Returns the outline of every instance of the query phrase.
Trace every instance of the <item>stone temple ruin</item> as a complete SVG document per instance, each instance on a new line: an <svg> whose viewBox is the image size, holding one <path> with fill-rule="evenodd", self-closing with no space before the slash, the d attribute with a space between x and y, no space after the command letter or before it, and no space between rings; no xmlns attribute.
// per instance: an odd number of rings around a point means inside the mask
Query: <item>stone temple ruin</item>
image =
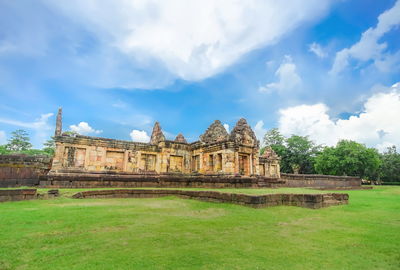
<svg viewBox="0 0 400 270"><path fill-rule="evenodd" d="M253 131L244 118L240 119L229 135L219 120L214 121L198 140L189 144L181 133L173 141L166 139L158 122L155 123L149 143L143 143L77 135L68 135L68 133L62 133L62 112L59 108L55 134L56 149L51 168L50 175L81 173L110 174L167 174L237 176L280 178L279 157L269 148L263 155L259 156L259 143Z"/></svg>
<svg viewBox="0 0 400 270"><path fill-rule="evenodd" d="M55 155L51 157L44 156L0 155L0 187L37 186L49 188L131 187L159 187L180 188L184 187L225 188L302 187L325 189L348 189L361 188L361 179L356 177L320 175L309 175L280 173L280 159L272 149L266 149L262 155L259 154L259 142L251 128L244 119L240 119L229 134L218 120L214 121L204 133L200 136L198 141L188 142L181 133L173 140L166 139L158 122L155 123L149 143L136 142L77 135L62 131L62 112L61 107L58 112L54 139L56 144Z"/></svg>

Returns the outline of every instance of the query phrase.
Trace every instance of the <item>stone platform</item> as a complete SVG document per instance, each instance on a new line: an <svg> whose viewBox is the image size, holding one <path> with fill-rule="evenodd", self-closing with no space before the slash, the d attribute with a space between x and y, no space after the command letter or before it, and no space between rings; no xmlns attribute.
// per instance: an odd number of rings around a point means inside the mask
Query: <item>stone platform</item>
<svg viewBox="0 0 400 270"><path fill-rule="evenodd" d="M285 182L276 178L272 178L252 176L252 177L215 174L216 175L182 174L167 173L161 174L150 174L108 173L86 173L72 172L54 173L50 172L45 179L40 180L40 187L55 188L86 188L109 187L157 187L180 188L192 187L207 188L250 188L271 187L274 185L284 184Z"/></svg>
<svg viewBox="0 0 400 270"><path fill-rule="evenodd" d="M242 205L255 208L260 208L284 205L301 207L315 209L337 205L348 204L349 194L336 193L318 194L277 194L253 195L207 191L176 190L170 189L120 189L118 190L102 190L86 191L77 193L72 197L77 199L94 198L156 198L168 196L174 196L187 199L195 199L204 201L230 203Z"/></svg>
<svg viewBox="0 0 400 270"><path fill-rule="evenodd" d="M37 198L37 190L35 189L9 189L5 190L0 190L0 202L11 201L31 200Z"/></svg>

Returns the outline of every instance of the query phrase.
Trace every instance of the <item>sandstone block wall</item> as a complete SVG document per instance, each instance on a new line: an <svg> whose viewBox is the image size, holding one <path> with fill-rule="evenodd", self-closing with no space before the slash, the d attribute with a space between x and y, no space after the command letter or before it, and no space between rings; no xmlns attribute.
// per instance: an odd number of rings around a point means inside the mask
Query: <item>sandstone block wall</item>
<svg viewBox="0 0 400 270"><path fill-rule="evenodd" d="M40 186L52 188L82 188L105 187L160 187L179 188L190 187L213 188L244 188L271 187L273 183L280 183L279 179L271 178L249 177L239 176L209 175L205 175L169 174L134 174L120 173L116 174L92 173L59 173L55 174L49 173L46 179L40 180Z"/></svg>
<svg viewBox="0 0 400 270"><path fill-rule="evenodd" d="M285 183L280 185L286 187L305 187L327 189L352 189L361 188L361 179L357 177L342 176L320 175L295 174L281 173L281 178ZM277 184L275 187L280 187Z"/></svg>
<svg viewBox="0 0 400 270"><path fill-rule="evenodd" d="M126 190L104 190L86 191L77 193L73 197L78 199L89 198L155 198L167 196L176 196L181 198L194 199L205 201L231 203L257 208L285 205L292 206L296 206L315 209L335 205L348 204L348 194L331 193L327 194L279 194L251 195L230 193L226 193L211 191L199 191L177 190L166 190L132 189Z"/></svg>
<svg viewBox="0 0 400 270"><path fill-rule="evenodd" d="M18 189L14 190L0 190L0 202L11 201L15 201L26 200L35 199L37 196L37 190L35 189Z"/></svg>
<svg viewBox="0 0 400 270"><path fill-rule="evenodd" d="M0 155L0 187L32 186L39 184L39 179L46 176L46 175L50 169L51 163L51 158L46 156L37 156L15 155Z"/></svg>

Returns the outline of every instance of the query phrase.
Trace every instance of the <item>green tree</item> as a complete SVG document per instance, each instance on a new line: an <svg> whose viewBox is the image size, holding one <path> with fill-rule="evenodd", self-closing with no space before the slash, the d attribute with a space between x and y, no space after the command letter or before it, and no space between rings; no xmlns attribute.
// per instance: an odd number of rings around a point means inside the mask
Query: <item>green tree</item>
<svg viewBox="0 0 400 270"><path fill-rule="evenodd" d="M266 133L264 137L264 143L265 147L270 147L274 150L277 155L281 157L280 167L282 172L289 173L294 173L292 172L307 174L314 173L314 160L316 156L320 149L320 146L318 146L312 141L307 137L293 135L289 138L285 138L279 131L277 128L273 128ZM261 154L263 153L264 147L261 152Z"/></svg>
<svg viewBox="0 0 400 270"><path fill-rule="evenodd" d="M266 147L271 147L274 152L280 157L281 157L280 168L281 166L281 171L287 173L291 172L291 168L287 161L287 148L285 144L286 140L286 138L281 134L277 128L273 128L266 133L264 137L264 146L265 147L261 148L260 154L264 153Z"/></svg>
<svg viewBox="0 0 400 270"><path fill-rule="evenodd" d="M11 152L7 149L6 145L0 145L0 155L3 154L8 154Z"/></svg>
<svg viewBox="0 0 400 270"><path fill-rule="evenodd" d="M381 161L382 163L380 171L381 180L385 182L400 182L400 153L397 152L396 146L391 146L393 147L388 147L386 151L382 154L381 155Z"/></svg>
<svg viewBox="0 0 400 270"><path fill-rule="evenodd" d="M310 174L315 173L314 168L314 163L316 156L320 150L320 146L317 145L306 136L293 135L286 140L286 146L287 150L285 158L287 164L291 169L293 173Z"/></svg>
<svg viewBox="0 0 400 270"><path fill-rule="evenodd" d="M20 129L11 133L11 139L10 137L9 142L6 146L7 150L11 151L12 152L20 152L31 149L32 145L30 142L30 139L27 132L24 130Z"/></svg>
<svg viewBox="0 0 400 270"><path fill-rule="evenodd" d="M342 140L337 143L336 147L327 147L315 158L315 169L317 173L335 175L343 175L356 176L369 179L377 179L379 176L379 170L381 163L380 157L378 151L373 148L368 148L364 145L353 141L346 140Z"/></svg>
<svg viewBox="0 0 400 270"><path fill-rule="evenodd" d="M280 145L284 145L285 141L285 137L281 134L277 128L274 128L270 130L264 135L264 144L267 146Z"/></svg>
<svg viewBox="0 0 400 270"><path fill-rule="evenodd" d="M44 148L42 150L47 154L52 156L53 154L54 156L55 148L55 144L54 137L50 137L52 138L48 140L44 143Z"/></svg>

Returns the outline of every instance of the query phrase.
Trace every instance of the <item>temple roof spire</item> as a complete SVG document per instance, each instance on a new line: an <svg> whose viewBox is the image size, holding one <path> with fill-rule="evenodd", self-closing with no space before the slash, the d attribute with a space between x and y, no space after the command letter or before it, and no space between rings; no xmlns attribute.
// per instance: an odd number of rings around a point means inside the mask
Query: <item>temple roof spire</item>
<svg viewBox="0 0 400 270"><path fill-rule="evenodd" d="M229 136L225 128L219 120L215 120L208 128L205 132L205 133L200 136L200 140L205 143L211 143L223 141L228 140Z"/></svg>
<svg viewBox="0 0 400 270"><path fill-rule="evenodd" d="M257 147L259 147L259 142L256 137L254 132L248 124L246 120L247 119L241 118L236 124L236 125L232 130L230 136L230 140L235 142L239 144L247 145Z"/></svg>
<svg viewBox="0 0 400 270"><path fill-rule="evenodd" d="M57 136L61 136L62 130L62 107L59 107L56 119L56 125L55 134L53 135Z"/></svg>
<svg viewBox="0 0 400 270"><path fill-rule="evenodd" d="M177 142L183 143L187 143L186 139L184 137L180 132L176 137L174 141Z"/></svg>
<svg viewBox="0 0 400 270"><path fill-rule="evenodd" d="M159 142L164 141L165 141L165 137L163 133L160 125L159 122L155 122L152 133L150 143L151 144L157 145Z"/></svg>

